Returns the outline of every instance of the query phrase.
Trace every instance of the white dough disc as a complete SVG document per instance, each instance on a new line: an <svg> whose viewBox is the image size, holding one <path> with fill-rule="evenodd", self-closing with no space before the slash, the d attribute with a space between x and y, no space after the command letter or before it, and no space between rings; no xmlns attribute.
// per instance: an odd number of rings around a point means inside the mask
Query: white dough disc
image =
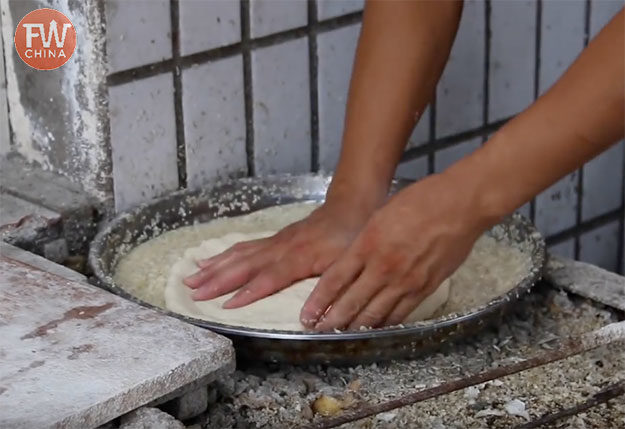
<svg viewBox="0 0 625 429"><path fill-rule="evenodd" d="M223 309L222 304L230 298L236 291L212 300L204 301L194 301L191 297L192 290L181 281L186 277L198 271L197 261L219 254L238 242L266 237L274 234L274 232L259 232L257 233L230 233L218 238L203 241L199 246L187 249L179 260L170 269L164 294L167 308L174 312L196 318L229 325L260 329L300 331L304 329L299 320L301 308L317 283L318 277L302 280L275 294L243 307L235 309ZM406 323L428 318L449 299L449 280L446 280L436 291L425 299L407 318Z"/></svg>

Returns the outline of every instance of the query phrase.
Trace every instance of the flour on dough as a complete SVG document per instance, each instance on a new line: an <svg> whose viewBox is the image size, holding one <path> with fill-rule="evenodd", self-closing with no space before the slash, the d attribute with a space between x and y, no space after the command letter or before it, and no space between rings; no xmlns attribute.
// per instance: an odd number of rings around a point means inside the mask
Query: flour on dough
<svg viewBox="0 0 625 429"><path fill-rule="evenodd" d="M236 291L209 301L194 301L191 297L192 290L182 283L182 279L198 271L197 261L219 254L238 242L266 237L274 234L274 232L251 232L249 233L229 233L221 237L204 240L199 246L187 249L179 260L171 267L164 292L166 307L171 311L196 318L234 326L262 329L302 331L303 327L299 321L300 310L317 283L319 277L302 280L275 294L243 307L235 309L223 309L222 304L232 296ZM407 318L406 323L431 317L438 308L445 304L449 296L449 282L447 279L437 290L423 301Z"/></svg>

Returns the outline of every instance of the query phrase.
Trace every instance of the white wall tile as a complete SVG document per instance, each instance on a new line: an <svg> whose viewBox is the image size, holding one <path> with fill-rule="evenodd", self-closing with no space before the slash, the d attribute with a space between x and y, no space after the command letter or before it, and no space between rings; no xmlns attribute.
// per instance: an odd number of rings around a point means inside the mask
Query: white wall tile
<svg viewBox="0 0 625 429"><path fill-rule="evenodd" d="M624 142L620 142L588 163L583 167L582 218L584 220L618 209L622 203L622 198L624 175L623 176Z"/></svg>
<svg viewBox="0 0 625 429"><path fill-rule="evenodd" d="M253 104L254 134L255 152L254 157L256 173L263 174L288 172L292 173L309 171L311 162L310 121L310 107L308 49L307 39L303 38L278 45L256 50L252 54Z"/></svg>
<svg viewBox="0 0 625 429"><path fill-rule="evenodd" d="M463 158L477 149L481 146L481 137L477 137L455 145L448 148L437 151L435 154L434 162L435 172L441 172L456 162Z"/></svg>
<svg viewBox="0 0 625 429"><path fill-rule="evenodd" d="M616 271L618 267L617 258L617 254L619 235L619 223L615 221L581 235L580 240L580 260L586 262L594 264L611 271Z"/></svg>
<svg viewBox="0 0 625 429"><path fill-rule="evenodd" d="M318 19L322 20L362 10L364 5L364 0L317 0L318 15Z"/></svg>
<svg viewBox="0 0 625 429"><path fill-rule="evenodd" d="M591 0L590 23L590 36L593 37L611 20L611 18L623 8L625 4L625 0Z"/></svg>
<svg viewBox="0 0 625 429"><path fill-rule="evenodd" d="M513 1L491 1L491 23L489 83L489 121L496 121L515 114L527 107L534 99L535 50L536 30L536 0L517 0Z"/></svg>
<svg viewBox="0 0 625 429"><path fill-rule="evenodd" d="M529 202L527 203L526 203L517 209L516 212L520 213L521 214L527 218L530 219L531 210L531 206Z"/></svg>
<svg viewBox="0 0 625 429"><path fill-rule="evenodd" d="M345 110L350 79L355 50L360 29L359 24L328 32L318 35L318 61L319 65L318 74L319 120L319 158L320 168L324 171L333 171L336 165L341 146L341 142L344 125Z"/></svg>
<svg viewBox="0 0 625 429"><path fill-rule="evenodd" d="M180 46L182 56L239 42L241 37L240 16L240 0L180 0L179 7L180 29Z"/></svg>
<svg viewBox="0 0 625 429"><path fill-rule="evenodd" d="M107 56L109 67L109 72L114 72L148 64L170 58L172 54L170 0L135 0L131 1L117 0L105 1L106 12Z"/></svg>
<svg viewBox="0 0 625 429"><path fill-rule="evenodd" d="M112 150L112 160L115 206L118 211L123 210L177 188L178 184L175 125L173 99L173 82L172 75L168 73L109 88L110 131Z"/></svg>
<svg viewBox="0 0 625 429"><path fill-rule="evenodd" d="M555 255L567 258L574 259L575 257L575 243L574 239L570 239L555 245L549 246L548 251Z"/></svg>
<svg viewBox="0 0 625 429"><path fill-rule="evenodd" d="M575 225L577 212L577 191L578 173L575 172L566 176L544 191L536 197L536 215L535 222L540 232L547 236L560 232Z"/></svg>
<svg viewBox="0 0 625 429"><path fill-rule="evenodd" d="M303 26L307 24L307 0L250 0L250 11L251 17L250 24L252 37L259 37L294 28Z"/></svg>
<svg viewBox="0 0 625 429"><path fill-rule="evenodd" d="M190 188L197 188L211 179L222 177L241 176L247 173L246 151L245 144L246 131L243 86L243 68L241 55L189 68L182 74L183 92L183 104L185 139L187 150L186 156L188 184Z"/></svg>
<svg viewBox="0 0 625 429"><path fill-rule="evenodd" d="M396 170L395 177L408 179L411 180L418 180L428 175L428 160L426 155L421 157L400 163Z"/></svg>
<svg viewBox="0 0 625 429"><path fill-rule="evenodd" d="M459 30L451 54L440 81L437 90L436 136L441 137L478 127L483 124L483 85L484 69L485 5L483 1L467 0L465 4Z"/></svg>
<svg viewBox="0 0 625 429"><path fill-rule="evenodd" d="M413 148L421 145L429 141L430 127L430 119L431 109L429 104L424 111L418 123L414 129L408 141L407 148Z"/></svg>
<svg viewBox="0 0 625 429"><path fill-rule="evenodd" d="M584 1L577 0L573 1L550 1L542 2L541 33L539 81L539 90L540 94L544 93L563 73L583 49L585 33L584 25L586 5Z"/></svg>

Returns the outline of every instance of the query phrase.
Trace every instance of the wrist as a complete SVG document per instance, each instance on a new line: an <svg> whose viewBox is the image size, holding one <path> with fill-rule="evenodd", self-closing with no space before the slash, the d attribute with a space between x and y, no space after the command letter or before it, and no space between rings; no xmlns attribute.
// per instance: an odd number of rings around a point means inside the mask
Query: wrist
<svg viewBox="0 0 625 429"><path fill-rule="evenodd" d="M510 209L494 179L489 176L488 169L477 160L470 156L448 168L441 175L460 201L464 201L467 208L467 214L471 217L470 221L480 228L487 229L500 222L502 218L515 208Z"/></svg>
<svg viewBox="0 0 625 429"><path fill-rule="evenodd" d="M366 220L376 209L382 206L386 198L388 192L387 187L383 187L378 184L364 182L360 182L348 179L343 179L339 176L335 176L332 181L326 194L326 201L324 205L330 208L336 208L338 216L349 216L358 219Z"/></svg>

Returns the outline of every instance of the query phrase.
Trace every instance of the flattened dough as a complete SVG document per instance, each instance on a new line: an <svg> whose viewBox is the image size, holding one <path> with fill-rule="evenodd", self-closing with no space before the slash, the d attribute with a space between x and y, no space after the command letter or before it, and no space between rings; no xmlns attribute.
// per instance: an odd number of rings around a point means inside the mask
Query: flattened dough
<svg viewBox="0 0 625 429"><path fill-rule="evenodd" d="M311 292L317 283L318 278L305 279L275 294L244 307L233 309L223 309L222 305L234 292L209 301L192 301L191 296L192 290L181 281L198 270L197 261L219 254L237 242L266 237L274 234L274 232L259 232L257 233L230 233L221 237L204 241L197 247L187 249L182 257L171 267L165 290L166 307L174 312L197 318L234 326L262 329L302 331L303 327L299 321L300 310ZM410 322L427 319L449 299L449 280L446 280L437 290L423 301L407 318L405 322Z"/></svg>

